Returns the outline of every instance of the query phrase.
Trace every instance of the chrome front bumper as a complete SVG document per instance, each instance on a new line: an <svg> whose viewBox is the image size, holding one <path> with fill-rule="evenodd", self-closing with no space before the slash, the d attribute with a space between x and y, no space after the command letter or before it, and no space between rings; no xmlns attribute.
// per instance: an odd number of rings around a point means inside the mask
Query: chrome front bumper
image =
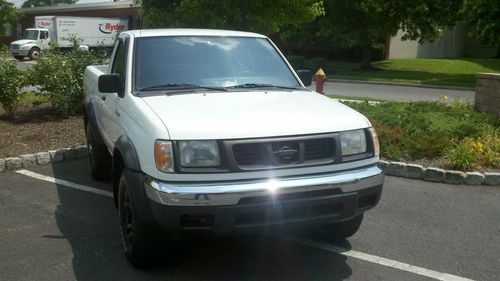
<svg viewBox="0 0 500 281"><path fill-rule="evenodd" d="M342 193L347 193L359 191L371 187L382 185L384 178L383 171L376 166L371 166L358 169L328 174L314 175L249 181L200 183L174 183L159 181L150 177L146 177L144 184L148 198L159 204L169 206L221 206L236 205L242 198L252 197L280 195L289 193L335 189L340 189Z"/></svg>

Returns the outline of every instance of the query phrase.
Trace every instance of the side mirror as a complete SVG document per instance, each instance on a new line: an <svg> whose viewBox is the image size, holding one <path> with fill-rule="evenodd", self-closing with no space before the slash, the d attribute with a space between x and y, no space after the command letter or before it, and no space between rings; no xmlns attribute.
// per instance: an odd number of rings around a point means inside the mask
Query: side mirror
<svg viewBox="0 0 500 281"><path fill-rule="evenodd" d="M119 96L121 96L123 91L123 83L121 78L119 74L105 74L98 77L98 88L100 92L105 93L118 93Z"/></svg>
<svg viewBox="0 0 500 281"><path fill-rule="evenodd" d="M310 70L297 70L296 72L302 82L306 87L311 85L312 83L312 74Z"/></svg>

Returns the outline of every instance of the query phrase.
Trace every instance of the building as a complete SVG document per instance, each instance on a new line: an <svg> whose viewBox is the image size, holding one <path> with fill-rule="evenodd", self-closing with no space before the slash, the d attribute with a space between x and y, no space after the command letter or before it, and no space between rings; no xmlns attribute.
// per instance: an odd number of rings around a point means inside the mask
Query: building
<svg viewBox="0 0 500 281"><path fill-rule="evenodd" d="M463 24L457 24L453 29L445 31L436 41L429 43L425 43L421 44L416 41L407 40L407 41L400 40L405 33L400 29L396 36L390 38L390 40L386 54L386 58L390 59L401 58L457 58L464 57L487 58L491 58L497 56L497 48L483 45L468 35L470 31L468 27Z"/></svg>
<svg viewBox="0 0 500 281"><path fill-rule="evenodd" d="M129 0L113 2L115 1L106 2L75 4L62 4L53 6L49 6L30 8L25 8L21 9L25 15L14 31L11 31L8 37L0 38L0 44L3 43L7 44L22 37L22 32L27 28L34 27L34 18L37 16L67 16L90 17L110 17L129 18L129 29L138 29L141 25L139 15L139 5L134 4L134 1Z"/></svg>

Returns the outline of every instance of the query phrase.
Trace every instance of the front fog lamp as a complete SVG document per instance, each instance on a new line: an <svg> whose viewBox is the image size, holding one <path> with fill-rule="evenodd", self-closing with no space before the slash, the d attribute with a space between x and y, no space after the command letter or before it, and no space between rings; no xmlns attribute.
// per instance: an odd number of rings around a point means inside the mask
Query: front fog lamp
<svg viewBox="0 0 500 281"><path fill-rule="evenodd" d="M186 167L215 167L220 166L220 156L218 146L216 141L179 141L179 150L181 166Z"/></svg>
<svg viewBox="0 0 500 281"><path fill-rule="evenodd" d="M340 132L340 136L342 153L345 156L363 153L367 152L367 147L366 136L365 132L362 128L361 130L356 130L350 131Z"/></svg>
<svg viewBox="0 0 500 281"><path fill-rule="evenodd" d="M154 150L155 162L157 169L163 172L173 172L174 170L173 154L172 143L169 141L160 140L156 140L155 143Z"/></svg>

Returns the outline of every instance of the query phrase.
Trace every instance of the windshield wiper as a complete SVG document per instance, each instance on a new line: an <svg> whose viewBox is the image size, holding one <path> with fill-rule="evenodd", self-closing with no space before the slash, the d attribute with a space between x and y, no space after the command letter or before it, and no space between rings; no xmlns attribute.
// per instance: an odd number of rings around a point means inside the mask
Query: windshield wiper
<svg viewBox="0 0 500 281"><path fill-rule="evenodd" d="M264 88L272 88L285 89L294 90L303 89L300 87L283 86L271 84L248 83L247 83L243 84L242 84L226 87L224 88L229 89L236 89L241 88L245 89Z"/></svg>
<svg viewBox="0 0 500 281"><path fill-rule="evenodd" d="M183 84L169 83L167 84L163 84L145 87L139 89L139 91L149 91L162 90L166 90L170 91L171 90L175 91L180 90L197 90L195 89L208 90L226 91L228 90L223 87L218 87L204 86L192 84Z"/></svg>

